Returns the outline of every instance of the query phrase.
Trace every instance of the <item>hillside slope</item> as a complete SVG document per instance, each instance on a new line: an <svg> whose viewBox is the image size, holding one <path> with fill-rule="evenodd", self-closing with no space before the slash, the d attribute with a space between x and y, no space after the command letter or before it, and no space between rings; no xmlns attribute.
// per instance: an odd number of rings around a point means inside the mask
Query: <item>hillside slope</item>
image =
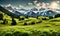
<svg viewBox="0 0 60 36"><path fill-rule="evenodd" d="M13 19L16 21L16 25L11 25L12 21L12 18L6 14L0 11L0 14L3 14L3 20L0 20L0 32L0 36L60 36L60 17L58 18L49 19L50 18L46 17L47 19L48 20L42 20L42 18L46 18L42 16L38 17L38 19L30 17L28 18L26 18L22 16L21 15L20 20L15 18ZM5 19L9 22L5 24L1 24ZM25 18L23 19L21 21L21 18Z"/></svg>

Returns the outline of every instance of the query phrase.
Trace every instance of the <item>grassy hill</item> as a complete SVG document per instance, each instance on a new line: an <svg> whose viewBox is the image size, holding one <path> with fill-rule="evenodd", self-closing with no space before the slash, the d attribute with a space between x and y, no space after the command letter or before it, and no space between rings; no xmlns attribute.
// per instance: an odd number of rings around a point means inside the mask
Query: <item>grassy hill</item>
<svg viewBox="0 0 60 36"><path fill-rule="evenodd" d="M44 16L46 17L42 16L41 16L37 18L29 17L27 18L23 16L19 16L21 17L19 19L15 18L13 18L16 23L17 24L12 25L12 18L6 14L0 11L0 15L1 13L3 15L3 19L1 20L0 21L0 36L60 36L60 17L56 18L49 19L49 17ZM5 23L2 22L7 22Z"/></svg>

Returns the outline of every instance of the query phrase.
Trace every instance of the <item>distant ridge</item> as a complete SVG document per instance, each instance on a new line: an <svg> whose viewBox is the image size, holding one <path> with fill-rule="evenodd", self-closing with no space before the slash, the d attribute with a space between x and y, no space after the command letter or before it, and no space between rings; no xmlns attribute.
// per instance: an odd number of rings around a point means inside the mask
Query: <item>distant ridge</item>
<svg viewBox="0 0 60 36"><path fill-rule="evenodd" d="M17 15L7 10L1 6L0 7L0 11L1 11L8 15L12 17L16 17L16 18L20 16L18 15Z"/></svg>
<svg viewBox="0 0 60 36"><path fill-rule="evenodd" d="M22 11L18 11L13 9L12 7L8 7L7 9L6 7L2 7L2 6L0 6L0 11L1 11L12 17L16 17L17 18L21 16L37 17L37 16L53 16L59 13L56 12L55 11L49 10L48 9L42 10L41 11L29 11L29 10L25 11L23 9ZM9 10L9 9L11 9ZM35 13L35 12L37 12ZM24 12L23 11L24 11ZM23 12L23 13L22 13Z"/></svg>

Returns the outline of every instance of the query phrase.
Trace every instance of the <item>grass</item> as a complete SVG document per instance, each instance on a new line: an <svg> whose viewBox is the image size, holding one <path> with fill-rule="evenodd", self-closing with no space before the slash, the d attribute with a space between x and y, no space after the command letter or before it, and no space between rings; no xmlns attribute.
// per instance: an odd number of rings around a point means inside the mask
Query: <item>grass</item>
<svg viewBox="0 0 60 36"><path fill-rule="evenodd" d="M0 20L0 32L0 36L60 36L60 16L59 18L55 18L46 20L43 20L41 19L45 17L41 16L38 18L38 19L30 17L27 19L26 18L21 16L21 18L24 18L24 20L20 20L19 22L19 19L14 18L17 23L17 25L13 26L11 25L12 19L11 17L1 12L0 13L3 14L4 18L3 16L3 20ZM5 18L8 22L7 24L1 24L2 23ZM24 24L26 21L27 25L25 27ZM34 25L30 23L32 22L36 23ZM43 22L41 22L38 21L42 21ZM39 23L38 23L36 22L40 22ZM46 18L48 18L47 16Z"/></svg>

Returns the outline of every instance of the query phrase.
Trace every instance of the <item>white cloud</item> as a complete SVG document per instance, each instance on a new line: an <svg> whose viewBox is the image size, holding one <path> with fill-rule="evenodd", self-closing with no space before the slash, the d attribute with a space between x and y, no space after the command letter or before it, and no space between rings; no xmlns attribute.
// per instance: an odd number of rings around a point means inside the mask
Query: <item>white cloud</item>
<svg viewBox="0 0 60 36"><path fill-rule="evenodd" d="M41 3L36 3L35 6L40 7Z"/></svg>
<svg viewBox="0 0 60 36"><path fill-rule="evenodd" d="M29 2L28 5L33 5L33 3Z"/></svg>
<svg viewBox="0 0 60 36"><path fill-rule="evenodd" d="M42 4L40 2L35 4L35 8L40 9L42 7L40 5Z"/></svg>
<svg viewBox="0 0 60 36"><path fill-rule="evenodd" d="M40 5L42 4L36 0L34 1L33 2L33 3L35 7L35 8L40 9L42 7Z"/></svg>
<svg viewBox="0 0 60 36"><path fill-rule="evenodd" d="M46 8L47 5L49 5L49 3L46 3L42 2L42 3L37 1L38 0L33 1L33 3L34 4L36 8L40 9L41 8Z"/></svg>
<svg viewBox="0 0 60 36"><path fill-rule="evenodd" d="M55 1L59 4L60 2L60 1Z"/></svg>
<svg viewBox="0 0 60 36"><path fill-rule="evenodd" d="M36 0L32 2L34 3L35 4L39 1Z"/></svg>
<svg viewBox="0 0 60 36"><path fill-rule="evenodd" d="M47 6L51 5L49 4L51 3L46 3Z"/></svg>
<svg viewBox="0 0 60 36"><path fill-rule="evenodd" d="M45 8L46 8L46 3L42 2L42 6L40 7Z"/></svg>
<svg viewBox="0 0 60 36"><path fill-rule="evenodd" d="M6 7L11 7L12 5L11 4L7 4Z"/></svg>
<svg viewBox="0 0 60 36"><path fill-rule="evenodd" d="M54 10L60 8L58 6L60 5L56 2L51 2L50 7L49 8Z"/></svg>
<svg viewBox="0 0 60 36"><path fill-rule="evenodd" d="M24 6L23 5L19 5L19 8L24 8Z"/></svg>
<svg viewBox="0 0 60 36"><path fill-rule="evenodd" d="M21 5L19 5L19 7L24 7Z"/></svg>

